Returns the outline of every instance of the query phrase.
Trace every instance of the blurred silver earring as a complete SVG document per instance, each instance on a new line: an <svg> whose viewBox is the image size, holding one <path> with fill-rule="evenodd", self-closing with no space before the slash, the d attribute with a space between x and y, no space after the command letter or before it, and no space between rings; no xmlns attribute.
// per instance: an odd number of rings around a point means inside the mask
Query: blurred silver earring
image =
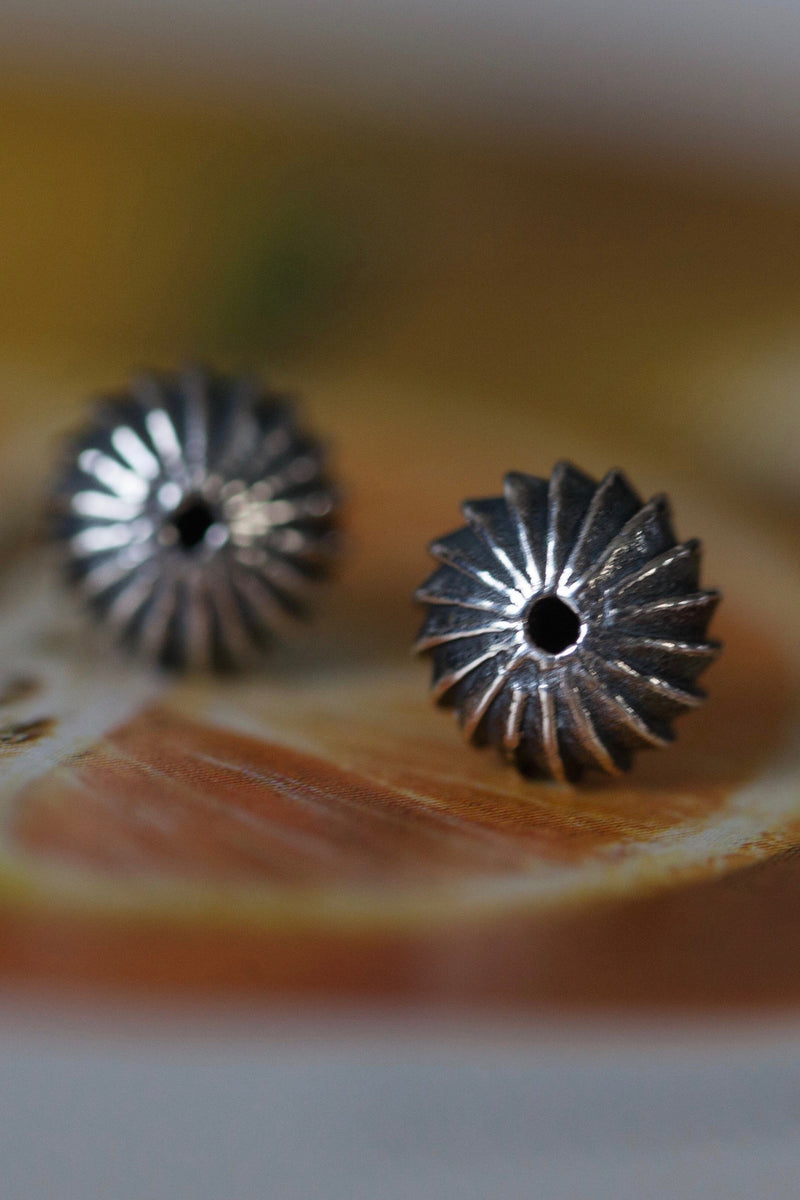
<svg viewBox="0 0 800 1200"><path fill-rule="evenodd" d="M441 565L416 594L429 608L416 648L433 656L433 697L456 708L467 735L477 743L493 742L523 774L559 780L576 779L591 767L614 775L630 766L634 750L663 746L673 740L672 719L702 702L704 695L695 682L721 649L705 635L720 594L699 588L700 543L676 543L666 496L656 496L645 505L621 471L612 471L599 483L563 461L547 480L516 473L506 475L504 496L464 503L467 526L434 542L430 549Z"/></svg>
<svg viewBox="0 0 800 1200"><path fill-rule="evenodd" d="M117 642L138 657L170 669L246 667L294 620L306 615L313 588L327 574L336 551L336 493L328 477L321 443L299 428L291 402L248 381L193 368L179 373L145 374L125 390L100 402L90 423L72 439L53 491L54 535L63 552L66 577L93 616L111 631Z"/></svg>

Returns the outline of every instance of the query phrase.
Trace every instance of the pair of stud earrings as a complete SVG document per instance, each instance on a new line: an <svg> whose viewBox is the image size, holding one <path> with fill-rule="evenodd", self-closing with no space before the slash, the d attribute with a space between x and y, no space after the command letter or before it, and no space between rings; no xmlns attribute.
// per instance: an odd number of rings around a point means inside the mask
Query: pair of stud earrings
<svg viewBox="0 0 800 1200"><path fill-rule="evenodd" d="M525 775L562 781L579 779L587 768L614 774L629 768L634 751L671 742L673 718L703 702L696 680L721 649L706 633L720 594L699 587L700 543L676 541L665 496L643 503L622 472L613 470L598 483L569 463L559 463L548 481L512 471L506 476L503 497L464 502L466 526L434 542L429 549L440 564L415 595L428 609L416 649L433 657L433 697L455 709L470 740L494 744ZM246 665L308 607L315 585L329 573L337 551L337 493L326 470L324 448L298 425L291 401L243 380L191 370L142 377L122 393L102 401L91 424L69 444L53 493L54 533L64 553L67 577L90 611L126 650L147 661L172 669L222 669Z"/></svg>

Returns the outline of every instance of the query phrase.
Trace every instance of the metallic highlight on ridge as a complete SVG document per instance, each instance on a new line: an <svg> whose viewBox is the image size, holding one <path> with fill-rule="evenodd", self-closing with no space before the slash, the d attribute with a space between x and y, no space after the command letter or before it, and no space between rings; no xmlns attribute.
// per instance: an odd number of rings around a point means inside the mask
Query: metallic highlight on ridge
<svg viewBox="0 0 800 1200"><path fill-rule="evenodd" d="M610 471L599 484L567 461L556 465L549 481L514 472L506 474L504 496L463 503L467 526L434 542L429 549L441 565L415 594L429 608L416 648L433 656L433 698L456 709L466 735L478 744L493 743L526 775L562 781L579 779L588 768L614 775L629 768L635 750L671 743L673 718L704 701L696 680L719 653L721 644L707 639L707 626L721 596L699 586L700 544L695 540L677 544L666 497L657 495L645 505L621 471Z"/></svg>
<svg viewBox="0 0 800 1200"><path fill-rule="evenodd" d="M118 642L136 656L171 669L240 667L252 662L293 619L306 615L308 594L328 571L334 553L336 495L326 475L322 446L298 428L290 400L264 391L252 382L193 369L177 374L148 374L135 381L126 392L101 402L92 425L74 439L53 495L55 534L65 553L67 577L93 614L111 630Z"/></svg>

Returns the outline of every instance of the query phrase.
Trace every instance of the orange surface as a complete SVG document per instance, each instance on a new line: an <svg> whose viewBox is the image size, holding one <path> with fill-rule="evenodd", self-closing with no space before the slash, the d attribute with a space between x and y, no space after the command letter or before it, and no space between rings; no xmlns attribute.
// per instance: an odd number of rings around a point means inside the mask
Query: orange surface
<svg viewBox="0 0 800 1200"><path fill-rule="evenodd" d="M573 790L520 781L491 756L461 746L448 713L428 713L423 694L392 742L392 697L376 719L384 737L329 717L327 758L188 720L168 705L147 710L22 789L11 822L12 843L29 860L66 864L91 875L143 882L167 879L270 884L289 900L312 889L361 888L367 914L373 889L383 895L463 879L524 878L534 862L580 864L606 848L637 844L714 812L758 768L786 723L791 682L772 645L746 626L725 628L733 648L714 673L714 702L686 726L679 748L645 758L630 778ZM255 929L235 919L187 920L165 908L155 916L80 917L52 910L5 916L0 925L0 970L6 979L57 983L60 989L91 984L168 994L256 993L277 998L288 993L466 1004L634 1003L675 1005L756 1000L780 1005L800 997L800 970L774 941L787 935L798 867L775 841L772 862L716 881L684 884L675 894L650 895L652 884L621 900L562 905L542 913L519 904L500 914L442 914L433 900L429 920L378 919L361 928L284 917ZM336 756L359 760L358 770L337 765ZM792 923L789 947L799 940Z"/></svg>

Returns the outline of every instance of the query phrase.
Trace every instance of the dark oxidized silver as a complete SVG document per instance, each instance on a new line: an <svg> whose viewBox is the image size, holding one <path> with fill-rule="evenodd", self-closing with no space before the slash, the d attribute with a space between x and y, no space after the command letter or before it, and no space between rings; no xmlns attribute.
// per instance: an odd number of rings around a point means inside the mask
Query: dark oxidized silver
<svg viewBox="0 0 800 1200"><path fill-rule="evenodd" d="M668 500L662 494L644 503L621 471L613 470L598 483L569 463L560 462L548 480L514 472L505 477L504 496L463 503L467 526L434 542L429 549L441 564L416 594L429 608L416 648L433 658L433 695L438 702L455 707L467 736L477 743L494 743L526 775L563 781L579 779L587 768L614 774L629 768L635 750L671 743L673 719L705 699L696 681L722 647L707 638L707 628L720 594L699 587L700 543L694 540L678 544L672 528Z"/></svg>
<svg viewBox="0 0 800 1200"><path fill-rule="evenodd" d="M181 373L147 374L135 380L125 392L100 402L93 422L73 440L54 493L55 533L65 552L67 576L93 614L113 632L118 642L141 658L171 668L227 668L248 665L295 619L306 615L309 593L328 570L334 550L335 493L327 477L321 445L299 428L289 399L262 390L252 381L191 369Z"/></svg>

